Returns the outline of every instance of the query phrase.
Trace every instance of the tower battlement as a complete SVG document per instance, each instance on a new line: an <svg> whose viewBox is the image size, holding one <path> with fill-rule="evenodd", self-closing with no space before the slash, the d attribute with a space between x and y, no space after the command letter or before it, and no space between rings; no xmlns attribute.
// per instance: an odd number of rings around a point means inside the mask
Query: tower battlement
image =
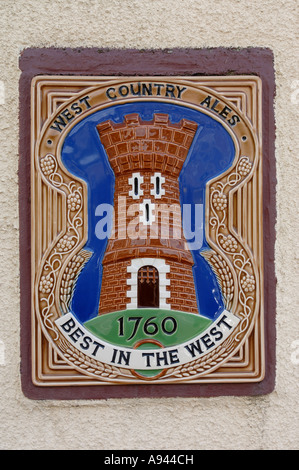
<svg viewBox="0 0 299 470"><path fill-rule="evenodd" d="M177 123L171 123L167 114L158 113L154 114L152 121L142 121L138 113L133 113L125 116L123 123L115 123L110 120L97 125L97 129L102 143L107 154L111 167L116 175L131 172L143 170L155 170L178 177L189 150L198 126L194 122L184 119Z"/></svg>

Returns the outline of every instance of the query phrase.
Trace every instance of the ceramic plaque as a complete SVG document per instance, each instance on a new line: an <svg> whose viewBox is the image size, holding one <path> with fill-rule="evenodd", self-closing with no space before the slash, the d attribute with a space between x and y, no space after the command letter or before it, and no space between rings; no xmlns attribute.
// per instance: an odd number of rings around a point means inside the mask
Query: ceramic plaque
<svg viewBox="0 0 299 470"><path fill-rule="evenodd" d="M93 76L37 75L31 81L31 260L32 381L36 387L83 387L177 385L260 383L265 375L263 229L262 81L259 77L247 75L235 76Z"/></svg>

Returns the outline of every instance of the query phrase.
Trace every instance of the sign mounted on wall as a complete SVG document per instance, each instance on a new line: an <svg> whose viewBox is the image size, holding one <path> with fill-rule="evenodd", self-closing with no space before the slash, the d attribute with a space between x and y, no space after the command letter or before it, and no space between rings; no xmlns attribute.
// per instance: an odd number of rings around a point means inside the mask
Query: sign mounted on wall
<svg viewBox="0 0 299 470"><path fill-rule="evenodd" d="M174 396L177 385L195 386L213 384L260 384L265 377L263 205L262 81L257 75L177 76L56 75L43 74L32 77L31 86L31 313L32 380L34 387L73 388L100 390L127 389L164 385Z"/></svg>

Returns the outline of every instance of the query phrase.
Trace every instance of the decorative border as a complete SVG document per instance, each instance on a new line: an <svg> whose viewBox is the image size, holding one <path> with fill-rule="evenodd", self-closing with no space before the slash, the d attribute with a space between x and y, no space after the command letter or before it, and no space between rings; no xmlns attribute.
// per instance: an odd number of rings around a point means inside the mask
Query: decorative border
<svg viewBox="0 0 299 470"><path fill-rule="evenodd" d="M242 157L230 175L225 175L226 181L214 181L211 190L211 202L212 214L210 218L210 228L216 238L217 242L213 253L207 253L207 258L212 264L217 273L221 277L219 267L226 270L231 262L239 271L237 282L238 289L231 289L232 285L227 286L227 301L233 303L236 290L238 290L238 298L243 308L243 318L239 335L240 340L251 309L248 302L253 300L252 294L258 284L255 268L250 257L250 251L244 249L244 245L235 237L230 232L226 215L226 203L234 197L228 190L247 177L252 169L248 167L248 161L246 157ZM79 241L79 234L82 221L78 215L82 208L81 204L84 187L69 181L69 175L64 175L67 181L66 183L55 169L57 169L54 156L47 155L47 158L41 161L41 169L45 177L53 175L51 182L59 190L63 184L66 191L69 211L68 219L69 223L68 232L57 242L51 261L46 264L45 272L41 273L39 289L42 294L50 294L58 272L57 266L61 266L62 259L65 266L75 262L71 258L67 260L67 256L71 251L72 247ZM43 312L43 316L47 325L52 324L49 315L51 302L53 302L53 295L48 295L47 305ZM84 263L88 254L79 252L83 245L78 246L78 250L75 254ZM72 287L63 285L65 292L59 293L66 295L64 302L67 307L67 296ZM72 272L72 283L77 275ZM52 274L48 274L51 267ZM207 364L201 364L201 368ZM184 375L189 371L183 371Z"/></svg>
<svg viewBox="0 0 299 470"><path fill-rule="evenodd" d="M45 335L54 342L59 352L64 352L64 356L81 374L105 381L117 380L128 384L132 378L127 371L111 366L113 374L107 374L107 364L96 361L79 351L63 337L56 324L61 308L57 294L64 289L62 278L66 265L63 260L61 252L71 256L86 242L87 232L87 208L83 209L82 200L87 201L86 190L83 198L85 183L80 183L74 176L67 173L61 162L60 151L64 130L53 151L55 153L42 156L46 146L53 146L52 135L45 135L54 115L50 114L42 129L36 128L36 140L33 153L33 181L37 172L42 171L44 183L62 193L63 199L60 212L64 214L62 221L63 225L58 237L52 241L47 239L41 261L37 257L37 280L34 288L35 308L34 312ZM234 261L232 265L234 292L239 293L232 304L233 312L242 318L238 330L209 354L190 363L188 367L178 366L172 369L163 377L163 381L181 381L187 382L189 378L193 384L197 380L214 381L211 372L219 368L220 364L228 363L229 358L242 344L254 326L255 316L263 321L263 311L259 307L258 270L254 261L254 256L242 237L233 236L226 209L229 192L240 184L246 184L246 176L258 169L260 158L258 141L251 123L243 113L242 131L238 137L228 129L235 142L236 149L235 162L233 166L214 180L221 189L211 200L212 216L209 216L210 204L206 208L208 224L206 236L210 246L215 247L228 260L229 253L233 253ZM32 183L32 209L36 211L36 203L39 204L39 218L33 213L32 221L34 225L32 229L35 237L32 246L34 250L39 240L45 239L45 232L52 232L53 219L57 218L57 209L48 207L43 201L49 199L49 192L45 199ZM253 109L260 106L256 98L262 94L258 79L245 77L241 79L232 78L227 86L228 90L237 95L243 91L244 84L250 88L249 99L253 99ZM174 82L184 84L194 91L198 100L198 93L213 95L218 103L224 100L223 96L219 95L209 86L210 82L216 80L208 77L203 87L201 80L188 77L186 81L175 77ZM101 89L111 85L118 86L135 80L131 77L116 81L112 76L101 86L101 79L96 76L93 87L88 87L89 99L102 93ZM261 348L260 369L253 368L252 373L235 372L235 380L244 381L260 381L263 376L263 351ZM46 86L53 91L57 85L55 77L38 77L33 83L32 88L42 90ZM46 96L41 97L38 102L33 94L32 103L36 118L40 114L39 103L44 103ZM73 102L83 101L86 90L86 86L71 98ZM58 82L64 89L72 87L75 79L69 78ZM236 274L236 269L244 272L244 263L250 270L251 274L246 271L248 279L243 278L240 285L240 276ZM250 295L247 300L244 293L251 276ZM261 214L257 211L255 219L256 226L262 222ZM247 207L247 194L242 194L242 205ZM229 373L220 380L229 382L233 379ZM34 376L35 383L39 385L44 382L40 377ZM241 155L245 149L250 155L250 159ZM247 210L243 208L241 216L247 218ZM260 343L263 349L263 337L259 337L257 347ZM207 201L210 199L208 183L207 188ZM227 104L233 108L232 97ZM259 197L258 187L253 197ZM213 114L210 110L202 109L202 111ZM73 381L65 376L66 383ZM244 148L241 150L241 134ZM235 211L232 202L230 212ZM259 134L261 130L254 121ZM37 357L43 353L37 350ZM167 83L171 82L172 78L167 78ZM191 103L197 100L192 96ZM184 374L179 373L183 367ZM96 110L99 105L96 99ZM223 193L226 187L227 196ZM223 82L221 76L218 82ZM232 79L236 85L231 85ZM31 260L36 263L36 257ZM66 101L71 108L71 103Z"/></svg>

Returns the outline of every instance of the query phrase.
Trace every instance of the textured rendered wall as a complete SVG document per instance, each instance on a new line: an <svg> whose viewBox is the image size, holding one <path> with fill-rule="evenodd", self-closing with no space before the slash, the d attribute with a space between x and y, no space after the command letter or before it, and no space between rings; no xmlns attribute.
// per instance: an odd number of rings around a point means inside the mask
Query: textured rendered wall
<svg viewBox="0 0 299 470"><path fill-rule="evenodd" d="M1 0L0 5L0 149L0 189L1 211L0 246L0 449L286 449L299 448L298 410L299 351L298 280L298 196L297 181L299 85L298 62L298 3L294 0L239 1L218 0L212 1L170 0ZM274 53L276 80L275 114L276 119L277 209L277 238L275 256L277 283L277 369L275 390L271 394L260 397L246 397L138 399L115 399L99 401L33 401L24 397L20 388L19 319L19 238L23 234L18 219L18 84L20 73L18 66L20 52L27 47L52 47L162 48L187 47L191 48L214 47L269 47Z"/></svg>

